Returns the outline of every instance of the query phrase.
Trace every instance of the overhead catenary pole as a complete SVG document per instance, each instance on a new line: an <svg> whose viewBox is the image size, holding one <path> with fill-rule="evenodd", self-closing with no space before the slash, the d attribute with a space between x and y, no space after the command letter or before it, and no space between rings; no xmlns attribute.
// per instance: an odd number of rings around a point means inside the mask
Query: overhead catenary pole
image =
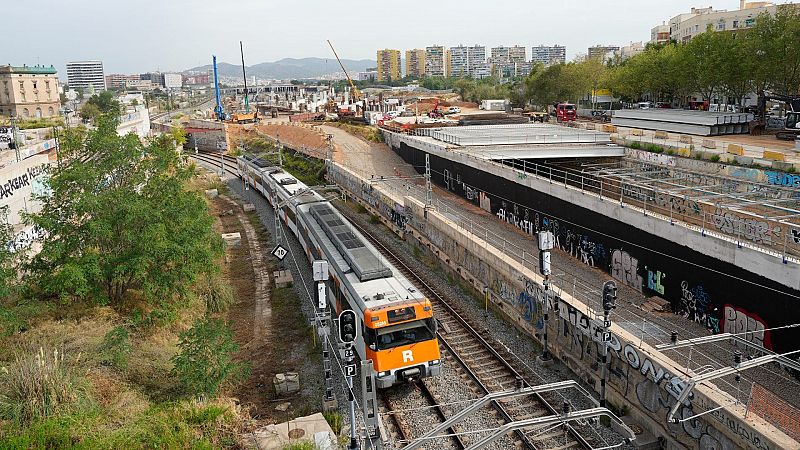
<svg viewBox="0 0 800 450"><path fill-rule="evenodd" d="M243 44L240 40L240 49L242 65L243 78L244 82L244 102L245 114L249 114L250 111L249 100L245 64L243 53Z"/></svg>
<svg viewBox="0 0 800 450"><path fill-rule="evenodd" d="M603 317L603 323L601 337L602 360L601 373L600 407L606 407L606 386L608 374L608 346L611 339L611 334L609 330L611 324L609 320L609 315L612 309L616 308L617 288L614 281L607 281L604 285L602 295Z"/></svg>

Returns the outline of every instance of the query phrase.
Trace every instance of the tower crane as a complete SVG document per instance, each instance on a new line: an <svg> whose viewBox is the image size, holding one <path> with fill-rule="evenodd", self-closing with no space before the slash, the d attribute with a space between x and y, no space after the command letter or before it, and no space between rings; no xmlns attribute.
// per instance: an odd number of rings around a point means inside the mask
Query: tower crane
<svg viewBox="0 0 800 450"><path fill-rule="evenodd" d="M351 88L351 100L354 104L362 99L362 95L358 89L353 82L338 56L338 55L331 42L328 39L327 41L345 75L348 81Z"/></svg>

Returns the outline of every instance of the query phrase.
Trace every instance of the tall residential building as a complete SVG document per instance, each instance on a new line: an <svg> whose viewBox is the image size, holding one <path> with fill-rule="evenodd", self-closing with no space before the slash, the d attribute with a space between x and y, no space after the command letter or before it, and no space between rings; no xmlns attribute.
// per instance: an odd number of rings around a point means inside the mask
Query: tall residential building
<svg viewBox="0 0 800 450"><path fill-rule="evenodd" d="M526 62L526 47L518 46L509 47L502 46L491 48L491 53L490 62L497 64L500 63L522 63Z"/></svg>
<svg viewBox="0 0 800 450"><path fill-rule="evenodd" d="M391 49L377 50L377 82L396 80L402 79L401 70L401 59L399 50Z"/></svg>
<svg viewBox="0 0 800 450"><path fill-rule="evenodd" d="M620 51L620 46L611 46L595 45L597 46L589 47L588 50L587 59L599 59L604 61L608 58L612 56Z"/></svg>
<svg viewBox="0 0 800 450"><path fill-rule="evenodd" d="M416 77L418 78L426 75L426 50L420 49L407 50L405 55L406 59L406 76Z"/></svg>
<svg viewBox="0 0 800 450"><path fill-rule="evenodd" d="M106 90L106 86L104 74L103 62L94 60L92 61L84 61L68 62L66 66L68 85L70 89L93 90L97 92Z"/></svg>
<svg viewBox="0 0 800 450"><path fill-rule="evenodd" d="M450 48L450 68L449 72L450 76L461 77L470 76L474 76L479 65L483 65L486 61L486 54L484 46L477 45L469 47L461 45Z"/></svg>
<svg viewBox="0 0 800 450"><path fill-rule="evenodd" d="M425 48L425 76L435 76L446 77L451 76L450 69L450 50L438 45L430 46Z"/></svg>
<svg viewBox="0 0 800 450"><path fill-rule="evenodd" d="M546 66L553 64L562 64L566 63L566 47L557 45L551 46L538 45L540 46L532 47L531 63L540 63Z"/></svg>
<svg viewBox="0 0 800 450"><path fill-rule="evenodd" d="M0 116L13 116L21 118L38 117L49 117L58 115L60 106L59 91L59 81L56 75L56 69L52 66L23 66L19 67L7 65L0 67Z"/></svg>
<svg viewBox="0 0 800 450"><path fill-rule="evenodd" d="M651 31L651 37L649 42L655 44L667 43L670 39L670 28L668 24L663 23L652 28Z"/></svg>
<svg viewBox="0 0 800 450"><path fill-rule="evenodd" d="M740 9L731 11L723 10L715 10L711 7L703 8L692 8L689 13L680 14L669 20L669 38L684 43L690 40L698 34L705 32L709 25L715 31L736 31L749 28L755 25L757 17L763 13L775 14L780 8L796 8L797 4L790 4L776 5L771 2L748 2L740 0ZM653 33L658 27L663 34L665 26L654 27L651 33L651 42L653 42Z"/></svg>

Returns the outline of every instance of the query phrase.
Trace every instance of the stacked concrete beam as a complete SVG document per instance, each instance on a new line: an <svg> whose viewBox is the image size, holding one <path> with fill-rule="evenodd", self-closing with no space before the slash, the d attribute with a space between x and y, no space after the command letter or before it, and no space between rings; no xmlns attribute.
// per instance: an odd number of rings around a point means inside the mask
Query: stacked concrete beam
<svg viewBox="0 0 800 450"><path fill-rule="evenodd" d="M612 124L621 126L671 132L710 136L714 135L735 134L749 133L749 122L754 119L752 114L744 113L732 113L680 110L662 109L633 109L615 111L612 120Z"/></svg>

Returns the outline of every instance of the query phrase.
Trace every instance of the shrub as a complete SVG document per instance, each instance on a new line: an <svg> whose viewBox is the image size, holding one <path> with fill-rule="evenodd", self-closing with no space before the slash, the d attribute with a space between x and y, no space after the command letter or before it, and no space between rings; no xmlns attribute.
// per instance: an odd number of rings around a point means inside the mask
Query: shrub
<svg viewBox="0 0 800 450"><path fill-rule="evenodd" d="M26 422L41 418L45 418L53 415L75 400L80 390L66 362L64 353L55 348L52 352L46 352L41 346L37 353L18 355L15 359L14 364L8 368L4 367L0 368L0 377L2 389L0 393L0 417L21 422Z"/></svg>
<svg viewBox="0 0 800 450"><path fill-rule="evenodd" d="M370 223L373 224L377 224L381 222L380 217L377 215L371 214L370 217Z"/></svg>
<svg viewBox="0 0 800 450"><path fill-rule="evenodd" d="M632 149L640 149L641 145L639 141L632 141L631 143L630 141L629 147Z"/></svg>
<svg viewBox="0 0 800 450"><path fill-rule="evenodd" d="M123 326L118 326L109 331L105 336L99 348L102 364L109 365L122 370L126 369L128 365L128 361L132 350L129 340L129 334L127 329Z"/></svg>
<svg viewBox="0 0 800 450"><path fill-rule="evenodd" d="M720 160L720 156L715 154L710 157L710 161L715 162L719 162Z"/></svg>
<svg viewBox="0 0 800 450"><path fill-rule="evenodd" d="M233 290L229 284L225 282L219 274L205 274L198 281L195 288L198 298L204 302L207 311L211 313L218 313L227 310L234 302L234 294Z"/></svg>
<svg viewBox="0 0 800 450"><path fill-rule="evenodd" d="M247 367L243 364L233 360L233 355L238 351L239 346L233 339L233 333L226 323L218 319L205 317L197 320L191 328L180 335L179 353L171 359L174 365L173 372L179 379L185 390L193 395L204 396L210 396L217 393L221 385L227 381L235 382L247 375Z"/></svg>
<svg viewBox="0 0 800 450"><path fill-rule="evenodd" d="M667 155L672 155L674 154L674 150L672 149L668 149L666 152Z"/></svg>
<svg viewBox="0 0 800 450"><path fill-rule="evenodd" d="M661 153L665 150L662 147L655 144L650 143L646 143L644 149L647 151L657 153Z"/></svg>
<svg viewBox="0 0 800 450"><path fill-rule="evenodd" d="M795 173L796 171L795 167L794 166L790 166L786 171L788 173Z"/></svg>
<svg viewBox="0 0 800 450"><path fill-rule="evenodd" d="M342 415L338 412L334 411L327 411L322 413L332 430L337 436L340 435L343 427L342 419Z"/></svg>

